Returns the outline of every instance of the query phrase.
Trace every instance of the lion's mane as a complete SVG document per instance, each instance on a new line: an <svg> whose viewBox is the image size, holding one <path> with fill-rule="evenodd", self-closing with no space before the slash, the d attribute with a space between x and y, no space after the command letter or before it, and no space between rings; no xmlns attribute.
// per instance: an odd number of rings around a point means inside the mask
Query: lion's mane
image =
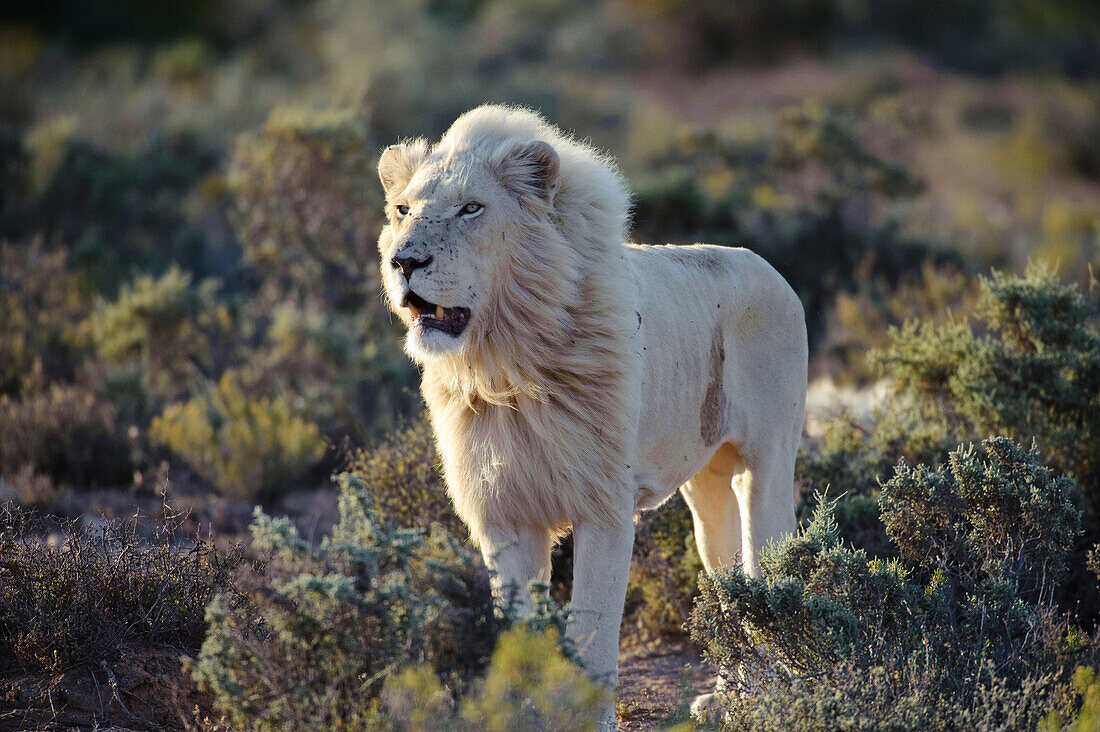
<svg viewBox="0 0 1100 732"><path fill-rule="evenodd" d="M525 213L506 234L507 259L498 269L485 314L460 350L425 365L423 384L456 508L477 537L490 520L499 525L550 525L562 528L577 520L611 521L614 490L629 490L622 474L628 434L626 370L632 317L623 248L628 220L629 196L612 162L591 147L567 136L528 110L488 105L461 116L429 154L444 157L476 155L493 164L514 145L540 140L550 144L559 155L559 188L548 206L531 190L522 201Z"/></svg>

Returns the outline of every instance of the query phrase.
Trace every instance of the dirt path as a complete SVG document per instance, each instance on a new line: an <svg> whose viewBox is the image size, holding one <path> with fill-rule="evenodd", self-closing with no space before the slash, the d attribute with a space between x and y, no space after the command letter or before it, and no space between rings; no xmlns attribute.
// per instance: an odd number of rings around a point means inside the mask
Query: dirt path
<svg viewBox="0 0 1100 732"><path fill-rule="evenodd" d="M674 712L684 713L683 705L696 695L710 690L713 684L713 677L692 644L685 640L673 640L646 647L636 645L623 648L620 653L620 676L618 717L620 730L638 732L658 729L662 722L667 722Z"/></svg>

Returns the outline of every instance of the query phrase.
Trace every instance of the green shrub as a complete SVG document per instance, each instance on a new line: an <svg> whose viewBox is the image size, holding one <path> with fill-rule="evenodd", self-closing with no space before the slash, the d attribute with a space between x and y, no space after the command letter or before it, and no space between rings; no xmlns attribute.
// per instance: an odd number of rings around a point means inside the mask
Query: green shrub
<svg viewBox="0 0 1100 732"><path fill-rule="evenodd" d="M256 626L219 598L208 607L210 630L194 667L196 679L215 694L215 707L241 727L255 729L366 727L378 715L378 700L386 679L406 667L428 663L450 688L463 688L488 665L502 620L494 609L487 570L476 555L438 527L431 531L391 528L377 519L367 487L360 479L346 473L339 477L341 520L316 550L306 544L286 519L271 519L258 510L252 528L255 549L273 552L270 587L256 594L255 605L263 626Z"/></svg>
<svg viewBox="0 0 1100 732"><path fill-rule="evenodd" d="M510 730L594 730L596 717L611 698L611 692L586 678L560 648L557 631L533 632L524 625L502 632L485 676L475 684L470 694L456 705L429 666L411 667L387 680L383 693L385 716L388 727L400 730L419 730L423 729L504 732Z"/></svg>
<svg viewBox="0 0 1100 732"><path fill-rule="evenodd" d="M413 409L413 399L405 389L415 382L415 372L397 346L397 331L378 296L377 255L372 245L382 224L383 204L375 170L377 145L370 136L363 112L352 109L315 109L295 107L274 109L262 129L239 138L232 155L227 182L235 206L234 226L247 260L262 276L261 285L244 306L245 321L259 323L257 349L249 360L268 392L282 394L337 442L345 436L376 437Z"/></svg>
<svg viewBox="0 0 1100 732"><path fill-rule="evenodd" d="M900 202L918 192L922 185L907 169L872 153L860 135L851 112L810 102L781 111L769 129L736 138L705 131L681 136L646 162L647 174L631 181L637 195L634 216L635 236L642 241L746 246L767 259L797 291L806 311L812 342L820 339L825 314L838 292L854 289L858 281L878 277L892 287L927 261L949 263L958 257L900 233L899 223L884 215L868 216L866 212L880 207L885 202Z"/></svg>
<svg viewBox="0 0 1100 732"><path fill-rule="evenodd" d="M971 448L952 451L946 468L899 465L894 477L882 486L882 520L899 556L891 560L875 559L842 543L833 514L834 503L824 500L805 529L775 544L763 557L761 577L750 578L738 567L724 568L701 580L701 594L690 623L693 637L703 644L707 657L722 668L728 684L742 693L724 700L735 729L838 729L852 721L852 728L913 729L1034 728L1051 708L1073 709L1071 678L1075 663L1093 663L1100 646L1072 629L1054 608L1051 601L1080 528L1071 478L1053 476L1034 450L1027 452L1003 437L984 441L981 452Z"/></svg>
<svg viewBox="0 0 1100 732"><path fill-rule="evenodd" d="M675 636L684 634L684 624L689 617L693 601L698 591L698 576L703 567L696 548L690 511L680 495L677 493L657 510L643 514L636 523L636 534L629 580L624 624L632 625L643 641L660 636Z"/></svg>
<svg viewBox="0 0 1100 732"><path fill-rule="evenodd" d="M1074 688L1081 697L1078 715L1063 726L1061 715L1055 710L1050 713L1039 726L1040 732L1055 732L1062 730L1069 732L1087 732L1100 728L1100 678L1095 668L1079 667L1076 671L1074 677Z"/></svg>
<svg viewBox="0 0 1100 732"><path fill-rule="evenodd" d="M974 278L951 267L938 268L925 261L917 274L902 275L896 287L891 287L882 279L858 281L854 292L839 291L827 315L826 336L815 355L815 370L839 384L852 383L862 385L871 379L875 367L865 362L868 348L885 348L891 341L890 329L914 320L939 324L947 321L956 315L972 312L978 295L978 284Z"/></svg>
<svg viewBox="0 0 1100 732"><path fill-rule="evenodd" d="M304 542L288 520L270 518L257 507L252 528L254 549L270 554L267 580L254 590L248 613L217 597L207 608L209 630L199 655L186 662L198 683L213 694L215 709L230 727L262 730L327 728L419 730L592 729L598 711L611 700L611 691L588 680L573 661L575 649L563 639L565 616L543 595L531 620L510 629L512 611L494 607L487 570L476 553L435 524L430 531L391 527L377 514L370 487L354 473L338 475L341 519L331 535L314 548Z"/></svg>
<svg viewBox="0 0 1100 732"><path fill-rule="evenodd" d="M140 275L130 284L124 284L115 302L101 302L88 321L87 328L102 362L119 369L136 368L150 392L167 400L192 391L198 378L212 367L212 344L218 336L226 336L231 324L228 308L215 300L219 282L205 279L198 287L192 286L192 276L174 265L162 276Z"/></svg>
<svg viewBox="0 0 1100 732"><path fill-rule="evenodd" d="M159 49L153 57L153 70L156 75L171 81L195 81L209 72L214 60L214 50L210 44L199 38L187 38Z"/></svg>
<svg viewBox="0 0 1100 732"><path fill-rule="evenodd" d="M1011 591L1029 601L1049 600L1049 593L1065 574L1067 560L1080 530L1080 513L1074 505L1074 481L1068 477L1052 478L1050 469L1040 464L1037 449L1026 452L1006 438L991 438L982 443L988 460L981 460L972 448L951 453L946 467L931 468L900 463L893 477L882 486L881 517L902 561L917 568L915 578L927 582L944 577L964 596L983 591L981 587L991 581L1009 582Z"/></svg>
<svg viewBox="0 0 1100 732"><path fill-rule="evenodd" d="M334 443L350 437L358 441L380 437L414 410L415 398L411 388L416 374L399 348L399 335L391 332L392 324L368 306L351 313L342 312L311 296L305 296L301 301L283 300L269 308L270 321L262 343L249 355L248 366L268 392L282 394L295 409L320 426ZM256 307L259 301L254 301L248 308Z"/></svg>
<svg viewBox="0 0 1100 732"><path fill-rule="evenodd" d="M362 113L350 108L277 107L262 128L237 140L227 181L238 211L237 229L249 262L263 267L266 272L298 287L315 284L328 276L343 287L334 292L318 292L318 297L363 299L355 286L365 278L360 257L371 252L369 246L383 222L382 195L371 176L376 156Z"/></svg>
<svg viewBox="0 0 1100 732"><path fill-rule="evenodd" d="M1048 271L1034 265L1023 277L997 273L980 280L971 323L964 313L944 322L914 320L890 331L888 344L871 352L868 359L875 372L894 381L895 391L868 424L844 415L829 424L823 437L800 455L799 472L816 491L828 487L876 500L879 480L888 479L898 459L935 464L954 446L990 434L1001 434L1026 444L1035 439L1054 467L1075 477L1086 512L1086 534L1092 537L1100 499L1100 339L1089 305L1079 290L1058 283ZM873 544L874 526L842 524L842 533L849 538L864 531Z"/></svg>
<svg viewBox="0 0 1100 732"><path fill-rule="evenodd" d="M895 380L898 391L912 399L911 414L942 431L944 443L984 434L1003 434L1020 441L1039 440L1044 452L1055 466L1075 477L1093 510L1100 509L1100 333L1091 321L1091 309L1077 287L1061 285L1049 271L1034 265L1023 278L996 272L989 278L981 278L981 292L973 315L984 325L984 333L967 324L958 322L935 326L913 322L892 333L892 344L870 355L881 371Z"/></svg>
<svg viewBox="0 0 1100 732"><path fill-rule="evenodd" d="M435 447L435 439L429 419L424 415L405 429L395 434L376 447L357 451L348 463L348 471L363 483L370 495L380 519L395 526L425 528L437 523L456 536L463 536L468 530L454 511L443 480Z"/></svg>
<svg viewBox="0 0 1100 732"><path fill-rule="evenodd" d="M1070 716L1077 705L1072 688L1063 677L1036 674L1028 676L1015 685L1008 685L990 669L970 681L965 690L967 697L963 702L939 699L940 671L930 664L921 665L921 658L898 661L891 659L874 666L864 666L847 660L808 679L784 675L764 675L754 687L763 689L754 700L728 700L721 729L767 732L828 732L844 730L885 730L891 732L921 732L925 730L1030 730L1053 706Z"/></svg>
<svg viewBox="0 0 1100 732"><path fill-rule="evenodd" d="M199 277L217 273L214 268L231 269L235 256L218 248L232 248L232 243L209 241L203 230L186 219L184 199L198 184L202 176L216 165L218 159L200 146L194 137L182 136L169 139L158 138L144 150L119 157L80 141L68 141L40 195L31 197L0 220L0 233L16 241L42 236L47 247L67 247L69 269L89 281L95 291L109 298L137 272L163 273L174 262Z"/></svg>
<svg viewBox="0 0 1100 732"><path fill-rule="evenodd" d="M299 475L323 456L326 448L317 426L295 415L284 397L251 397L244 391L240 375L234 371L226 371L216 385L212 385L204 395L170 405L151 424L152 437L180 455L194 470L212 483L226 496L238 500L251 500L262 493L281 486Z"/></svg>

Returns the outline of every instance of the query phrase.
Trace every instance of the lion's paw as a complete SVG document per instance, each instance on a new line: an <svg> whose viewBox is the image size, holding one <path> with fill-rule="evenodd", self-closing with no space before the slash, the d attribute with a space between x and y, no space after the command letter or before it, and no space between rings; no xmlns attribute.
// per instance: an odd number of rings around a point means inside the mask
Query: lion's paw
<svg viewBox="0 0 1100 732"><path fill-rule="evenodd" d="M721 712L721 696L719 692L711 692L711 693L699 695L693 701L691 705L691 715L698 720L705 722L713 721Z"/></svg>

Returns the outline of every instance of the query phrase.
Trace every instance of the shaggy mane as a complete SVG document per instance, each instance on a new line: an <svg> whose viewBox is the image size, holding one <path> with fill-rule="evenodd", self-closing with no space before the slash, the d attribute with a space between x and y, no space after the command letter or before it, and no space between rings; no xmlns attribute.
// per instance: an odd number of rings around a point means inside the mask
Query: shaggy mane
<svg viewBox="0 0 1100 732"><path fill-rule="evenodd" d="M429 154L429 158L446 161L471 158L493 161L516 145L541 140L552 146L560 158L559 187L548 210L526 212L506 235L508 252L478 327L470 330L462 349L425 364L423 389L433 417L456 507L477 536L487 516L519 523L562 526L585 516L612 523L612 491L626 489L622 476L626 439L624 366L633 316L622 263L630 197L612 161L591 147L567 136L529 110L487 105L461 116Z"/></svg>

